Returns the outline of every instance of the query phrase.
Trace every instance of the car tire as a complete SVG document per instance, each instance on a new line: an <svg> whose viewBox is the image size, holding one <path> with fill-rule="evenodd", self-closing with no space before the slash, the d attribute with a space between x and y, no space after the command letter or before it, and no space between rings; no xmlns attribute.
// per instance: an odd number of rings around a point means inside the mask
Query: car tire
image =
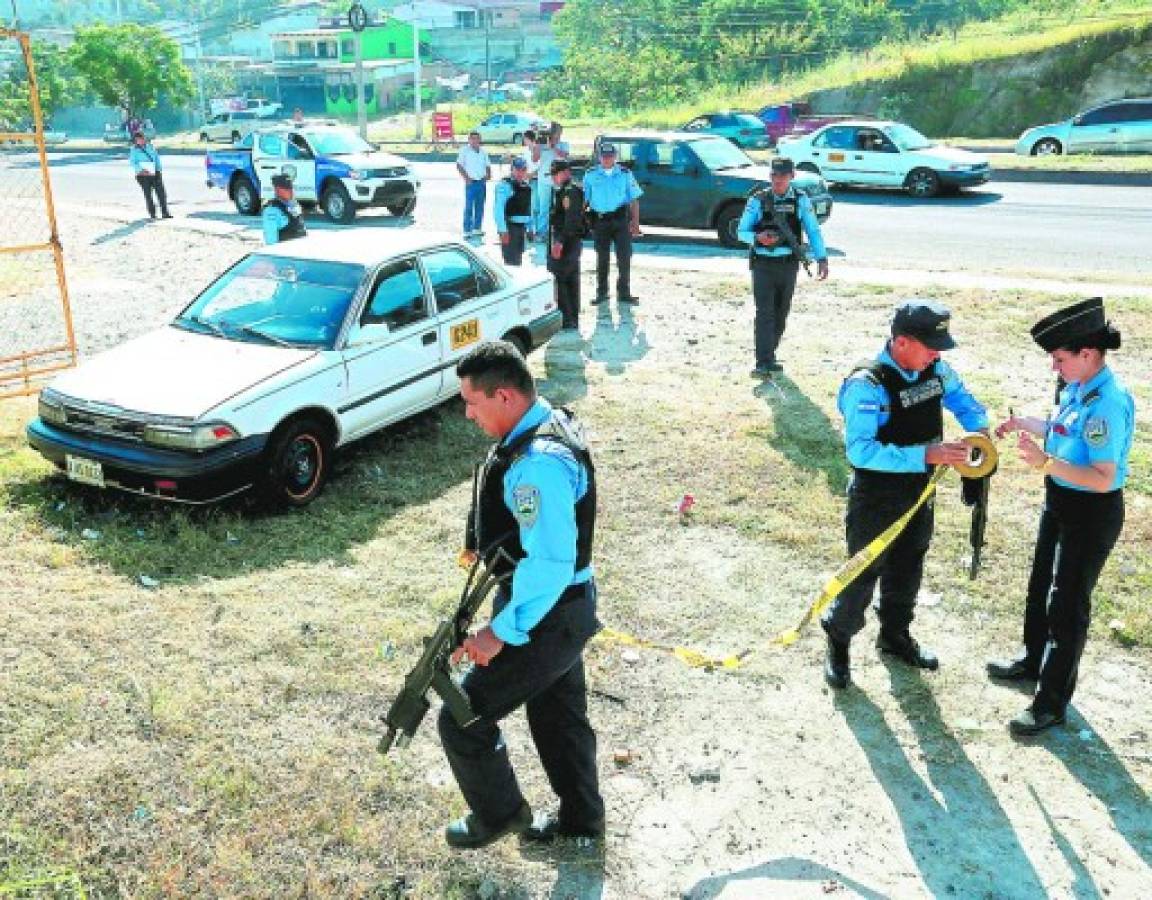
<svg viewBox="0 0 1152 900"><path fill-rule="evenodd" d="M1031 156L1036 156L1059 155L1063 153L1063 148L1060 142L1056 138L1046 137L1036 142L1033 146L1031 152Z"/></svg>
<svg viewBox="0 0 1152 900"><path fill-rule="evenodd" d="M320 420L310 417L304 417L286 422L274 432L264 456L257 486L260 499L267 505L277 508L298 508L308 505L319 495L327 481L331 470L333 443L329 428Z"/></svg>
<svg viewBox="0 0 1152 900"><path fill-rule="evenodd" d="M411 216L416 206L416 200L412 199L402 204L390 205L385 208L394 216L397 217Z"/></svg>
<svg viewBox="0 0 1152 900"><path fill-rule="evenodd" d="M798 163L796 167L797 170L811 173L817 175L821 175L820 169L815 165L809 162Z"/></svg>
<svg viewBox="0 0 1152 900"><path fill-rule="evenodd" d="M347 190L342 184L336 183L325 189L321 197L321 206L326 217L333 222L340 224L348 224L354 220L356 209Z"/></svg>
<svg viewBox="0 0 1152 900"><path fill-rule="evenodd" d="M905 188L911 196L918 198L930 198L939 194L941 187L939 176L931 169L920 167L910 171L905 181Z"/></svg>
<svg viewBox="0 0 1152 900"><path fill-rule="evenodd" d="M247 176L239 176L232 187L232 198L239 215L252 216L260 214L261 199L259 191Z"/></svg>
<svg viewBox="0 0 1152 900"><path fill-rule="evenodd" d="M723 247L738 248L745 246L737 235L737 228L743 212L741 205L734 203L730 203L721 210L717 216L716 225L718 240Z"/></svg>

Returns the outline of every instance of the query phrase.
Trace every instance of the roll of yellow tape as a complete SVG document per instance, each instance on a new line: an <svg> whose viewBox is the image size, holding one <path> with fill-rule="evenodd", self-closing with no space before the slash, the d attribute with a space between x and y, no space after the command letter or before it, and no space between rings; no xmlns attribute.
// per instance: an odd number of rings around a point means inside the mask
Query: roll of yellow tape
<svg viewBox="0 0 1152 900"><path fill-rule="evenodd" d="M970 447L969 460L966 464L958 464L953 467L961 476L967 478L980 478L990 474L997 467L998 457L998 451L991 438L981 433L968 433L960 439Z"/></svg>

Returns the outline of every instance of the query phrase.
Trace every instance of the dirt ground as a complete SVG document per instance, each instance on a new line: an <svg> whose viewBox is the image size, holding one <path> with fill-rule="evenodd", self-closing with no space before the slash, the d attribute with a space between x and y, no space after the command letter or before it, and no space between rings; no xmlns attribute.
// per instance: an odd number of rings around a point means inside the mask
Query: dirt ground
<svg viewBox="0 0 1152 900"><path fill-rule="evenodd" d="M451 561L468 492L467 470L483 446L453 403L348 453L325 497L298 517L251 518L244 510L194 517L77 493L52 480L19 436L32 403L8 403L0 412L0 573L7 584L0 620L0 890L41 873L72 872L90 896L570 898L574 900L845 897L1080 898L1152 896L1152 759L1147 595L1152 578L1148 448L1152 311L1146 298L1109 299L1111 315L1133 335L1116 364L1137 394L1140 428L1127 531L1103 576L1080 686L1067 726L1026 742L1011 739L1005 726L1028 696L986 681L983 662L1016 647L1023 581L1040 501L1037 479L1007 455L995 482L986 566L975 583L966 579L967 513L946 481L915 634L942 658L940 672L921 674L877 657L873 621L853 644L853 688L836 694L823 685L818 631L785 650L771 640L796 620L842 557L843 464L835 388L851 364L881 347L888 309L908 291L883 284L802 284L782 353L788 372L773 388L749 381L751 310L739 265L726 274L680 272L674 260L651 258L637 268L635 313L587 309L580 338L562 337L532 359L546 397L575 406L592 430L603 495L596 563L606 626L717 656L748 653L736 670L692 668L670 653L597 639L586 654L610 831L603 846L531 850L510 839L482 853L451 854L437 830L462 808L429 720L408 751L381 760L373 751L380 713L457 584ZM177 229L154 234L94 219L69 222L82 343L99 348L161 322L247 244ZM1051 388L1044 359L1027 344L1026 325L1063 298L1030 291L991 291L923 288L953 304L962 345L951 359L991 407L1041 410ZM509 723L508 742L529 799L542 809L551 802L521 717ZM17 896L79 896L65 879L9 892ZM684 493L695 495L695 512L683 522L674 511Z"/></svg>

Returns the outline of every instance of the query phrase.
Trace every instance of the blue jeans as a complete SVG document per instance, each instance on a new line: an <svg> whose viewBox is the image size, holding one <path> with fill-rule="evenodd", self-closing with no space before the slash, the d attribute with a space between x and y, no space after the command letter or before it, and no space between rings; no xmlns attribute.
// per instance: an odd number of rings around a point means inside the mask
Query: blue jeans
<svg viewBox="0 0 1152 900"><path fill-rule="evenodd" d="M553 186L550 180L537 180L533 190L532 201L533 230L538 237L547 235L549 226L549 219L553 195Z"/></svg>
<svg viewBox="0 0 1152 900"><path fill-rule="evenodd" d="M483 181L469 181L465 187L465 202L463 218L463 230L467 232L482 229L487 183Z"/></svg>

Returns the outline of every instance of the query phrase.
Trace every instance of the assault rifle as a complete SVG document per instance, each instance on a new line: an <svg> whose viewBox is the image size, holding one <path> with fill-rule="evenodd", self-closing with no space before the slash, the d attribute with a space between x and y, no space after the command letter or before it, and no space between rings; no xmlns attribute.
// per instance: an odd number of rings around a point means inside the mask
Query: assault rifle
<svg viewBox="0 0 1152 900"><path fill-rule="evenodd" d="M973 498L970 529L970 542L972 553L969 571L970 581L977 577L981 562L982 547L986 544L985 535L989 495L990 475L979 478L965 480L965 499Z"/></svg>
<svg viewBox="0 0 1152 900"><path fill-rule="evenodd" d="M442 620L431 637L424 639L424 650L419 660L406 676L403 687L383 718L388 730L378 745L379 752L387 753L394 743L401 749L407 746L430 708L428 690L435 690L461 727L466 727L477 718L465 693L452 677L450 669L450 656L463 642L477 612L492 591L511 574L514 562L502 548L488 561L479 556L471 567L456 612L449 618Z"/></svg>
<svg viewBox="0 0 1152 900"><path fill-rule="evenodd" d="M769 190L764 192L767 196L770 207L770 215L774 227L802 265L807 275L811 277L810 261L799 240L790 227L783 213L779 210L771 191ZM799 202L799 192L797 192L797 205ZM762 198L761 203L765 203Z"/></svg>

